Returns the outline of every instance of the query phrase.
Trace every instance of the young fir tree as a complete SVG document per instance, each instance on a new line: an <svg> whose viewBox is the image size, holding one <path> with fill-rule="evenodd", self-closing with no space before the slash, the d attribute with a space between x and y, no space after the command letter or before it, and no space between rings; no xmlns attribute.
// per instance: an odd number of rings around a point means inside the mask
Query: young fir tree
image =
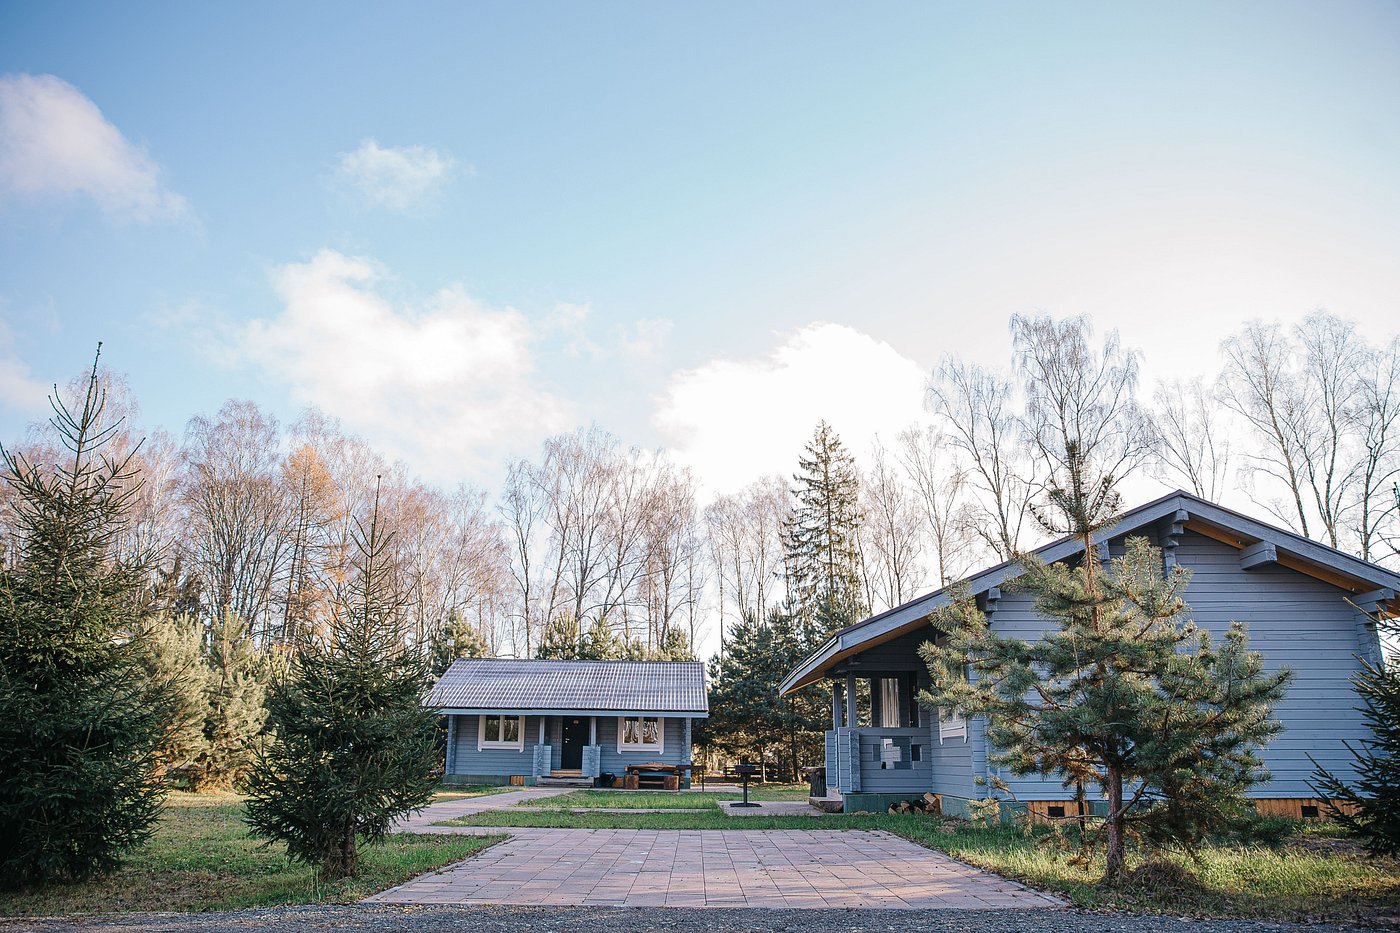
<svg viewBox="0 0 1400 933"><path fill-rule="evenodd" d="M369 529L356 525L356 552L348 579L334 596L325 645L303 644L286 678L274 687L269 707L274 734L247 777L247 820L256 836L285 843L290 857L317 867L326 878L354 877L358 870L358 841L381 843L395 818L426 806L434 791L436 713L422 706L422 691L429 678L427 654L407 644L406 598L391 559L388 537L380 525L377 495Z"/></svg>
<svg viewBox="0 0 1400 933"><path fill-rule="evenodd" d="M158 613L150 616L138 624L141 663L154 693L165 698L168 712L166 737L159 753L162 768L184 767L192 764L206 751L205 724L209 707L208 698L210 671L204 659L202 626L188 617Z"/></svg>
<svg viewBox="0 0 1400 933"><path fill-rule="evenodd" d="M233 612L228 611L210 627L205 663L210 672L206 692L206 712L204 725L205 749L191 773L191 788L198 791L230 787L236 783L251 766L262 729L267 719L268 671L261 653L253 643L245 623Z"/></svg>
<svg viewBox="0 0 1400 933"><path fill-rule="evenodd" d="M139 555L117 555L117 543L140 485L125 459L111 460L102 452L120 424L103 425L104 398L95 361L81 409L74 412L54 392L51 424L67 452L57 464L35 464L16 452L0 450L19 543L0 570L0 886L86 878L118 867L124 853L149 838L164 794L156 772L167 733L164 697L152 690L141 666L142 643L136 631L148 592L147 562Z"/></svg>
<svg viewBox="0 0 1400 933"><path fill-rule="evenodd" d="M1068 475L1049 489L1051 509L1037 515L1049 529L1073 533L1084 546L1078 565L1047 564L1029 555L1020 559L1024 572L1013 587L1034 596L1036 611L1051 623L1039 641L1029 642L993 633L966 589L930 620L947 641L921 647L933 684L920 701L986 717L988 742L997 749L990 757L1018 775L1059 774L1066 785L1096 787L1107 798L1108 812L1097 830L1084 834L1085 855L1101 835L1106 853L1105 882L1116 883L1123 874L1127 842L1133 834L1149 845L1174 845L1191 850L1208 833L1247 820L1250 810L1244 792L1266 776L1256 749L1281 729L1270 713L1289 681L1289 672L1263 673L1261 656L1248 650L1245 627L1235 622L1217 648L1192 622L1183 596L1191 575L1179 566L1164 576L1161 553L1142 538L1128 539L1126 553L1106 568L1099 563L1097 538L1114 522L1118 501L1111 476L1088 482L1077 451L1070 450Z"/></svg>
<svg viewBox="0 0 1400 933"><path fill-rule="evenodd" d="M1400 652L1394 652L1383 664L1376 665L1363 661L1363 670L1353 680L1362 702L1362 712L1373 736L1359 747L1349 746L1359 778L1351 785L1317 763L1312 786L1319 797L1326 801L1331 815L1339 824L1363 841L1372 855L1400 855ZM1377 618L1378 627L1400 635L1400 628L1389 620Z"/></svg>
<svg viewBox="0 0 1400 933"><path fill-rule="evenodd" d="M859 477L854 460L832 428L822 420L799 460L799 472L795 474L794 506L785 531L785 547L791 606L804 626L804 642L812 645L833 631L858 621L866 612L861 593L857 532L861 522Z"/></svg>

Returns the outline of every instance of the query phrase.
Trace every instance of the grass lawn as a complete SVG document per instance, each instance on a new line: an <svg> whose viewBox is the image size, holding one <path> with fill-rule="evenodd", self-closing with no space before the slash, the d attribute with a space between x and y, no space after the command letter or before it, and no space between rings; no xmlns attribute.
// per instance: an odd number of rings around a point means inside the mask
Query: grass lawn
<svg viewBox="0 0 1400 933"><path fill-rule="evenodd" d="M919 815L791 817L730 817L715 809L697 813L649 813L637 814L495 811L451 821L463 825L658 829L860 829L889 831L972 864L1062 895L1082 907L1195 916L1335 920L1400 915L1400 861L1369 859L1334 829L1323 826L1302 827L1281 848L1222 846L1207 848L1199 864L1180 854L1158 858L1173 868L1114 890L1098 885L1102 862L1084 868L1071 864L1066 853L1041 845L1012 827L981 828L957 821L942 821Z"/></svg>
<svg viewBox="0 0 1400 933"><path fill-rule="evenodd" d="M260 841L247 837L241 797L231 794L192 794L176 792L171 795L156 834L146 846L130 855L127 866L108 878L74 885L61 885L33 891L0 893L0 916L61 915L92 912L151 911L196 911L285 904L352 902L434 868L467 857L503 838L490 837L406 835L393 837L383 846L362 848L361 878L317 885L310 868L289 863L281 847L262 848Z"/></svg>
<svg viewBox="0 0 1400 933"><path fill-rule="evenodd" d="M628 809L715 809L724 801L739 800L742 794L731 791L674 791L599 789L577 791L551 797L524 801L515 806L526 808L575 809L613 808ZM805 801L808 797L808 785L775 785L751 786L749 799L759 801Z"/></svg>
<svg viewBox="0 0 1400 933"><path fill-rule="evenodd" d="M433 796L433 803L513 792L524 789L520 787L505 785L443 785Z"/></svg>

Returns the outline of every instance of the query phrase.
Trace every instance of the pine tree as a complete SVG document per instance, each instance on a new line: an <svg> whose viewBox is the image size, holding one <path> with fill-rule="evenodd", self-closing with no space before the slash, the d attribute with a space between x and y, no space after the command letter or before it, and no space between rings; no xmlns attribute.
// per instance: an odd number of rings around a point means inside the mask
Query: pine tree
<svg viewBox="0 0 1400 933"><path fill-rule="evenodd" d="M421 706L422 689L429 679L427 654L406 644L408 626L405 595L390 557L389 537L380 523L378 495L368 530L357 524L354 542L357 551L350 574L333 599L325 645L303 644L286 679L273 688L269 718L275 732L247 778L247 821L256 836L286 843L290 857L317 867L326 878L354 877L358 871L358 843L382 843L394 819L430 803L434 787L436 713Z"/></svg>
<svg viewBox="0 0 1400 933"><path fill-rule="evenodd" d="M252 764L260 734L267 719L268 676L264 660L248 633L246 624L230 610L210 627L206 658L209 671L204 729L205 749L192 772L191 788L198 791L229 787L235 784Z"/></svg>
<svg viewBox="0 0 1400 933"><path fill-rule="evenodd" d="M461 616L454 613L447 623L431 640L429 649L431 658L430 669L433 678L440 678L457 658L482 658L491 657L490 647L477 629Z"/></svg>
<svg viewBox="0 0 1400 933"><path fill-rule="evenodd" d="M1373 855L1400 855L1400 652L1395 652L1380 666L1363 661L1363 669L1353 680L1362 704L1361 710L1373 736L1356 747L1349 746L1359 778L1350 785L1317 763L1312 785L1316 793L1329 804L1330 815L1349 832L1363 841ZM1376 619L1378 627L1397 630L1384 619Z"/></svg>
<svg viewBox="0 0 1400 933"><path fill-rule="evenodd" d="M859 501L860 482L854 460L832 428L822 420L799 460L799 472L795 474L794 507L785 530L785 547L792 607L805 627L804 642L815 642L835 630L857 622L866 612L861 593L857 533L861 520Z"/></svg>
<svg viewBox="0 0 1400 933"><path fill-rule="evenodd" d="M578 659L583 652L584 636L578 621L571 613L565 612L552 618L545 624L536 649L536 658L546 660Z"/></svg>
<svg viewBox="0 0 1400 933"><path fill-rule="evenodd" d="M827 714L824 702L815 690L805 690L791 696L780 697L776 688L783 676L805 657L798 623L789 615L773 612L764 621L747 612L741 622L730 630L722 654L711 663L711 719L706 728L714 744L731 753L751 756L764 762L765 774L769 759L782 762L784 771L795 777L803 761L820 758Z"/></svg>
<svg viewBox="0 0 1400 933"><path fill-rule="evenodd" d="M694 653L684 632L680 628L673 627L668 629L662 637L661 642L653 653L653 659L663 661L696 661Z"/></svg>
<svg viewBox="0 0 1400 933"><path fill-rule="evenodd" d="M141 647L140 658L152 691L165 699L168 712L166 737L158 757L163 768L184 767L193 763L206 751L205 724L209 707L208 696L210 673L203 654L203 631L198 622L184 616L171 617L162 613L150 616L139 624L137 633Z"/></svg>
<svg viewBox="0 0 1400 933"><path fill-rule="evenodd" d="M1161 553L1142 538L1128 539L1126 553L1106 569L1100 564L1095 537L1113 523L1117 502L1111 475L1086 483L1072 451L1066 477L1050 487L1051 509L1037 515L1047 527L1070 531L1084 547L1079 565L1047 564L1028 554L1020 559L1024 573L1012 586L1034 596L1036 612L1054 624L1034 643L994 634L966 589L930 619L947 641L922 647L933 684L920 701L986 717L988 742L999 749L990 757L1018 775L1060 774L1066 786L1097 786L1108 800L1108 813L1098 831L1084 834L1085 853L1101 836L1105 842L1107 883L1116 883L1122 875L1130 832L1149 845L1174 845L1191 850L1206 834L1247 821L1250 811L1244 792L1267 776L1256 750L1282 728L1270 715L1291 677L1286 671L1265 675L1259 654L1248 651L1245 627L1234 623L1218 647L1191 620L1183 595L1191 575L1179 566L1163 577Z"/></svg>
<svg viewBox="0 0 1400 933"><path fill-rule="evenodd" d="M138 625L145 611L149 562L140 555L117 555L117 545L140 485L126 459L110 459L102 452L121 424L103 425L104 397L95 360L80 411L73 411L54 393L50 423L67 451L60 463L39 465L14 452L0 449L19 544L0 572L0 886L80 879L118 868L124 853L148 839L162 803L163 787L156 776L168 709L143 672Z"/></svg>

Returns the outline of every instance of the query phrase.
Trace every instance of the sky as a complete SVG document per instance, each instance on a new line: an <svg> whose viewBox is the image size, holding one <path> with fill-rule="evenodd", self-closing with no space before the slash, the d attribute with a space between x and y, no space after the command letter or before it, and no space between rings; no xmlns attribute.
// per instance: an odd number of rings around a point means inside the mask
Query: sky
<svg viewBox="0 0 1400 933"><path fill-rule="evenodd" d="M1292 320L1324 307L1378 339L1400 331L1400 8L1396 2L826 3L90 3L9 1L0 5L0 439L14 440L43 409L47 386L81 372L99 339L107 365L128 375L146 423L173 431L232 397L252 399L287 422L313 404L432 482L497 487L507 458L535 454L543 437L595 421L629 444L667 448L713 495L792 468L817 419L826 418L859 451L921 417L926 375L946 353L1004 365L1010 314L1086 314L1144 353L1146 379L1215 371L1220 341L1250 318Z"/></svg>

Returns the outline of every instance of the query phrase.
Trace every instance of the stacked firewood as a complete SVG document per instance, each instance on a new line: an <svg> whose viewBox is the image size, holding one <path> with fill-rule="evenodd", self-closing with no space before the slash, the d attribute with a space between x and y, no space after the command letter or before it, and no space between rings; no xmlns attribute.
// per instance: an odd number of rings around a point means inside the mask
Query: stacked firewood
<svg viewBox="0 0 1400 933"><path fill-rule="evenodd" d="M903 800L889 805L888 812L892 814L907 814L914 813L935 816L941 816L941 800L937 795L930 793L925 793L922 797L911 800Z"/></svg>

